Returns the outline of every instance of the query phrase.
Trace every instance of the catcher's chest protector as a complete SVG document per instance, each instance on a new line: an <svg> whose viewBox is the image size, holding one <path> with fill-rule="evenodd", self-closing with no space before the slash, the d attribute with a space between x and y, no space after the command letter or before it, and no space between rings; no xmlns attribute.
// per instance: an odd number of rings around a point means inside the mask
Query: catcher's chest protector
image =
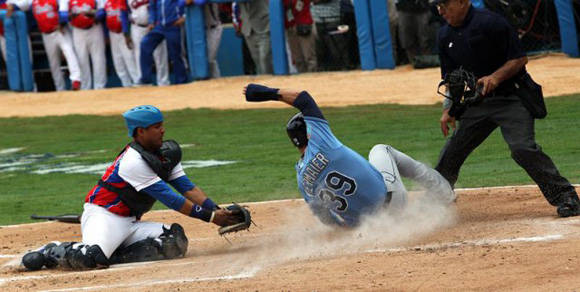
<svg viewBox="0 0 580 292"><path fill-rule="evenodd" d="M179 144L173 140L168 140L163 142L163 145L157 153L153 153L145 150L142 146L135 142L131 142L129 146L137 151L141 155L148 165L162 180L167 181L174 167L181 161L182 153ZM145 213L151 209L156 200L154 198L143 192L138 192L129 184L123 188L117 188L101 180L100 179L99 185L110 191L117 193L121 199L131 210L131 215L135 216L139 218Z"/></svg>

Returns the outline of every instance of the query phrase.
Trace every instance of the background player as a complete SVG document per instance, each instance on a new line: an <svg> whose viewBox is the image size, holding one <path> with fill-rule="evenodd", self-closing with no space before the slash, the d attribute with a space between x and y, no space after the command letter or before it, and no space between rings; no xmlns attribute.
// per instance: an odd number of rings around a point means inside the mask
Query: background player
<svg viewBox="0 0 580 292"><path fill-rule="evenodd" d="M332 133L328 124L314 100L306 91L299 92L290 90L271 88L250 83L244 90L247 101L256 102L279 100L295 107L302 111L287 122L287 132L292 142L298 148L302 155L296 166L298 185L299 189L312 211L323 223L344 226L357 226L363 214L371 214L386 206L390 210L399 210L405 207L407 200L407 194L401 179L400 174L416 181L426 188L428 193L441 202L450 203L455 199L455 195L447 181L436 171L387 145L380 144L373 147L370 152L368 161L357 153L341 143Z"/></svg>
<svg viewBox="0 0 580 292"><path fill-rule="evenodd" d="M114 263L167 259L183 256L187 249L188 242L182 227L175 223L168 227L161 223L140 221L141 216L151 208L156 200L183 214L222 226L232 225L237 222L231 211L219 208L202 190L188 179L181 165L181 150L175 141L163 141L164 131L162 114L156 107L147 105L133 108L123 114L132 142L125 147L95 186L87 194L81 219L82 243L51 243L37 251L26 254L22 260L25 267L32 270L59 265L76 269L87 269L107 266ZM171 190L168 183L181 193L180 195Z"/></svg>
<svg viewBox="0 0 580 292"><path fill-rule="evenodd" d="M107 80L107 76L105 52L105 44L103 28L100 22L104 21L104 1L100 0L67 0L60 2L59 9L60 19L68 19L70 16L70 23L72 26L73 44L79 63L81 70L81 89L101 89L105 87Z"/></svg>
<svg viewBox="0 0 580 292"><path fill-rule="evenodd" d="M141 52L140 45L143 38L149 31L148 27L149 17L149 10L150 0L129 0L128 2L130 11L130 15L131 29L130 27L132 41L134 45L133 51L135 56L138 74L140 80L141 73L140 58ZM168 59L166 42L164 39L155 49L153 53L153 57L155 65L157 85L162 86L170 85L168 66Z"/></svg>
<svg viewBox="0 0 580 292"><path fill-rule="evenodd" d="M219 15L219 8L217 3L206 3L206 0L185 0L186 5L196 4L197 5L204 5L204 11L205 27L207 47L207 52L209 67L209 78L219 78L221 75L217 59L217 54L221 40L223 28Z"/></svg>
<svg viewBox="0 0 580 292"><path fill-rule="evenodd" d="M105 6L106 20L106 25L109 30L109 34L112 58L116 72L124 87L129 87L138 83L140 75L137 70L135 56L132 50L134 46L130 35L130 31L128 19L128 15L127 0L106 0Z"/></svg>
<svg viewBox="0 0 580 292"><path fill-rule="evenodd" d="M0 47L2 58L4 59L4 63L6 63L6 40L4 34L4 30L3 21L4 20L0 19ZM7 1L5 0L0 0L0 9L7 9Z"/></svg>
<svg viewBox="0 0 580 292"><path fill-rule="evenodd" d="M184 12L185 1L179 0L169 0L165 1L153 1L149 7L149 21L148 29L150 30L143 38L140 44L141 48L140 62L141 72L141 77L140 84L151 84L152 80L153 52L164 39L166 41L169 57L172 63L175 83L180 84L187 82L188 78L185 65L183 58L181 36L181 27L185 21Z"/></svg>
<svg viewBox="0 0 580 292"><path fill-rule="evenodd" d="M66 85L61 67L61 53L63 54L67 62L72 90L79 90L81 86L81 74L79 64L73 47L71 35L67 27L68 19L59 17L59 0L9 0L6 15L9 18L13 10L18 9L26 11L31 8L32 12L42 36L43 42L47 56L54 84L57 91L61 91L66 89Z"/></svg>

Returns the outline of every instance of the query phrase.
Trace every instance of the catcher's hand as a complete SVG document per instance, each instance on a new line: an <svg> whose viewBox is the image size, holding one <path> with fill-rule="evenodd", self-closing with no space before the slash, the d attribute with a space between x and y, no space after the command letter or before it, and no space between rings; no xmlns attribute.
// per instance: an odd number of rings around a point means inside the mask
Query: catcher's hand
<svg viewBox="0 0 580 292"><path fill-rule="evenodd" d="M237 204L234 204L229 206L224 209L216 210L215 212L214 223L223 227L218 228L218 232L221 236L227 233L236 232L248 229L252 223L250 211L243 207Z"/></svg>

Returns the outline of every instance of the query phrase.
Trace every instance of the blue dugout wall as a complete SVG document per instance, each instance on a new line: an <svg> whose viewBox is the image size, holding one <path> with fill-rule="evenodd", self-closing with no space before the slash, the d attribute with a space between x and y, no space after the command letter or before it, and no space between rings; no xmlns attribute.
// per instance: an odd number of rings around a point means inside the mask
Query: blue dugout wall
<svg viewBox="0 0 580 292"><path fill-rule="evenodd" d="M361 65L363 70L384 69L392 69L395 65L392 53L392 43L388 25L388 13L385 1L369 0L354 0ZM16 11L11 18L6 18L5 10L0 10L0 20L4 21L6 42L6 60L9 89L16 91L34 91L34 83L28 40L28 27L25 14L20 11ZM186 8L187 19L186 24L187 50L192 80L208 79L209 74L206 44L203 6L191 5ZM270 0L271 40L274 71L274 75L284 75L289 73L288 66L288 60L286 52L282 0ZM243 75L241 47L241 41L235 34L232 28L225 27L218 53L218 60L223 76ZM563 52L572 57L580 57L578 39L572 4L572 0L554 0L558 16ZM472 0L473 5L477 7L484 7L483 0ZM231 3L231 0L207 0L213 3ZM252 0L238 0L234 2L246 2Z"/></svg>
<svg viewBox="0 0 580 292"><path fill-rule="evenodd" d="M9 89L15 91L30 91L34 90L34 84L32 70L32 66L30 58L31 55L28 38L28 28L26 16L22 11L15 11L10 18L6 17L6 10L0 10L0 20L2 20L4 25L6 45L6 66Z"/></svg>

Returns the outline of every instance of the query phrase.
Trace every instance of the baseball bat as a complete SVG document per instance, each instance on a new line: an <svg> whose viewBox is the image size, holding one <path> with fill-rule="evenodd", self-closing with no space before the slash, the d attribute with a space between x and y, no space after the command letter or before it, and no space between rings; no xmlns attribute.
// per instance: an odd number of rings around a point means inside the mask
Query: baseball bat
<svg viewBox="0 0 580 292"><path fill-rule="evenodd" d="M65 214L53 216L42 216L34 214L30 216L31 219L44 220L55 221L67 223L79 224L81 215L73 214Z"/></svg>

